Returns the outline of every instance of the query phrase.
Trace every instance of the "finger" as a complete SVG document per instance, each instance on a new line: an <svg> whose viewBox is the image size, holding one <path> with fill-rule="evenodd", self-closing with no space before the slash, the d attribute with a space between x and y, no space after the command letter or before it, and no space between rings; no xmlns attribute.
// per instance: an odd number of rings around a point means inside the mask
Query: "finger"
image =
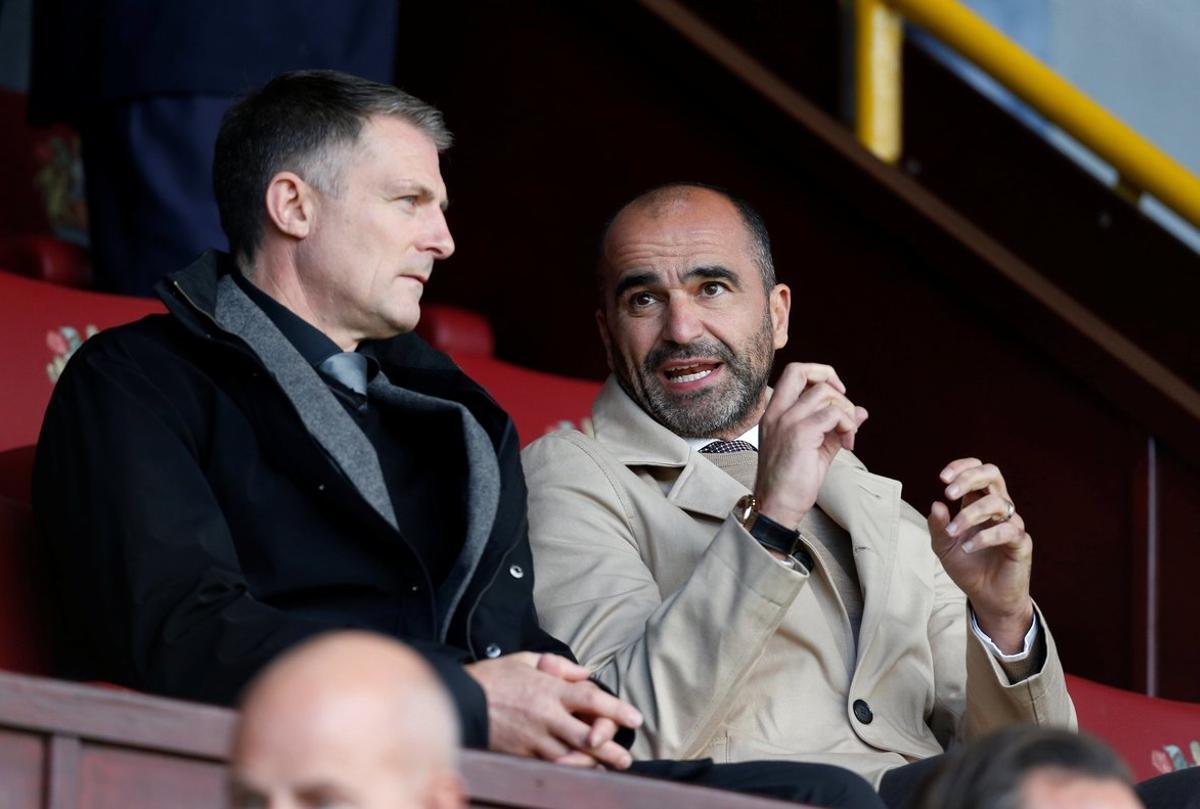
<svg viewBox="0 0 1200 809"><path fill-rule="evenodd" d="M931 506L927 521L935 554L940 558L954 546L955 540L946 531L946 527L950 521L951 517L949 509L945 504L936 500Z"/></svg>
<svg viewBox="0 0 1200 809"><path fill-rule="evenodd" d="M985 529L962 543L963 552L970 553L989 548L1007 546L1021 553L1027 543L1027 536L1022 527L1010 522L1005 522Z"/></svg>
<svg viewBox="0 0 1200 809"><path fill-rule="evenodd" d="M554 760L554 764L583 768L597 768L601 766L597 760L587 753L580 751L572 751Z"/></svg>
<svg viewBox="0 0 1200 809"><path fill-rule="evenodd" d="M939 474L940 479L947 484L962 471L972 467L981 465L982 462L976 458L965 458L955 460L946 466Z"/></svg>
<svg viewBox="0 0 1200 809"><path fill-rule="evenodd" d="M845 449L853 451L856 440L857 432L869 416L865 408L860 407L856 407L853 418L855 426L854 430L842 432L839 435L841 446Z"/></svg>
<svg viewBox="0 0 1200 809"><path fill-rule="evenodd" d="M530 743L530 752L538 758L549 761L555 761L572 752L575 746L566 744L552 733L552 728L548 726L546 728L536 733L536 737Z"/></svg>
<svg viewBox="0 0 1200 809"><path fill-rule="evenodd" d="M807 384L807 377L804 365L797 363L789 363L777 381L762 420L768 429L781 415L794 405Z"/></svg>
<svg viewBox="0 0 1200 809"><path fill-rule="evenodd" d="M956 536L971 528L987 522L991 520L1006 521L1009 511L1009 501L997 494L990 494L963 507L960 511L950 522L946 529L947 533L952 536Z"/></svg>
<svg viewBox="0 0 1200 809"><path fill-rule="evenodd" d="M605 743L614 739L619 726L613 721L606 717L601 717L592 722L592 727L587 739L587 747L593 749L599 747Z"/></svg>
<svg viewBox="0 0 1200 809"><path fill-rule="evenodd" d="M541 654L536 667L543 672L564 680L572 682L586 680L591 676L588 669L561 656L553 654Z"/></svg>
<svg viewBox="0 0 1200 809"><path fill-rule="evenodd" d="M571 714L583 714L589 717L606 717L625 727L635 728L640 726L643 720L641 713L631 705L607 693L591 682L573 683L562 695L562 701Z"/></svg>
<svg viewBox="0 0 1200 809"><path fill-rule="evenodd" d="M844 394L846 391L846 387L832 366L816 363L796 363L802 367L809 384L820 382L825 382L832 385Z"/></svg>
<svg viewBox="0 0 1200 809"><path fill-rule="evenodd" d="M588 724L572 716L563 714L549 724L548 729L562 742L571 747L586 753L602 764L618 769L627 768L632 762L632 757L624 748L612 741L607 741L595 747L589 747L587 743L591 728Z"/></svg>
<svg viewBox="0 0 1200 809"><path fill-rule="evenodd" d="M959 472L950 482L946 489L946 496L952 499L958 499L970 492L988 491L1008 497L1003 477L998 467L989 463L972 467Z"/></svg>
<svg viewBox="0 0 1200 809"><path fill-rule="evenodd" d="M632 754L615 742L610 741L589 753L602 764L614 769L621 770L627 769L633 762Z"/></svg>
<svg viewBox="0 0 1200 809"><path fill-rule="evenodd" d="M834 405L849 415L853 416L855 412L855 405L843 394L827 383L818 383L807 388L786 415L783 420L795 420L802 419L828 405Z"/></svg>

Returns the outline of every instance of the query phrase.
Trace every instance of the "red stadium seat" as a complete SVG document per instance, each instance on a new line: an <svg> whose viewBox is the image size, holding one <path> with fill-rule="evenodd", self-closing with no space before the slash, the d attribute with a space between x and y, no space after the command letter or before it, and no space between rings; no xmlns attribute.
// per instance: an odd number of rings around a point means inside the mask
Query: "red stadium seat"
<svg viewBox="0 0 1200 809"><path fill-rule="evenodd" d="M0 450L35 443L54 382L68 358L82 341L99 330L134 320L151 313L164 311L162 304L154 300L83 291L25 278L6 272L0 272L0 368L4 369L4 397L0 402Z"/></svg>
<svg viewBox="0 0 1200 809"><path fill-rule="evenodd" d="M490 324L485 317L469 310L447 305L430 304L421 306L421 316L415 331L430 344L444 352L456 355L465 354L492 356L494 352L494 337Z"/></svg>
<svg viewBox="0 0 1200 809"><path fill-rule="evenodd" d="M1068 687L1076 707L1081 729L1105 741L1119 753L1133 772L1135 779L1140 780L1187 767L1200 765L1200 705L1150 697L1100 684L1080 677L1067 675Z"/></svg>
<svg viewBox="0 0 1200 809"><path fill-rule="evenodd" d="M516 426L523 446L550 431L566 428L589 430L591 406L601 387L601 383L553 375L524 368L490 357L468 354L453 354L453 358L465 373L485 388L502 408L510 414Z"/></svg>
<svg viewBox="0 0 1200 809"><path fill-rule="evenodd" d="M78 246L47 235L0 236L0 268L25 277L54 284L86 289L91 283L91 269L86 251Z"/></svg>

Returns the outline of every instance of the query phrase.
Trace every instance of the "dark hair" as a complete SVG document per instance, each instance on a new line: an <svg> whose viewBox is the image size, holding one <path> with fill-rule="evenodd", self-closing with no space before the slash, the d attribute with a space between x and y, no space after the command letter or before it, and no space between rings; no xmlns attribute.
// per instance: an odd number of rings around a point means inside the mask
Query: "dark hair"
<svg viewBox="0 0 1200 809"><path fill-rule="evenodd" d="M726 199L735 207L752 242L753 258L759 270L764 289L768 292L776 285L776 277L769 234L763 219L756 209L745 199L720 186L696 181L674 181L650 188L620 207L605 223L597 246L596 279L598 294L603 306L603 276L604 246L614 221L625 211L633 207L655 209L678 198L681 193L689 189L698 189L710 191Z"/></svg>
<svg viewBox="0 0 1200 809"><path fill-rule="evenodd" d="M1102 743L1088 736L1064 730L1043 728L1031 725L1017 725L1002 730L975 742L950 756L924 787L918 805L924 809L1019 809L1024 778L1036 770L1052 770L1101 780L1112 779L1130 783L1129 771L1115 753Z"/></svg>
<svg viewBox="0 0 1200 809"><path fill-rule="evenodd" d="M450 147L451 137L437 109L394 87L331 70L287 72L240 99L225 113L216 142L213 169L213 185L221 222L233 254L249 262L261 243L263 228L263 199L270 180L280 171L292 170L323 193L337 194L345 148L355 145L368 118L378 115L399 117L425 133L440 152Z"/></svg>

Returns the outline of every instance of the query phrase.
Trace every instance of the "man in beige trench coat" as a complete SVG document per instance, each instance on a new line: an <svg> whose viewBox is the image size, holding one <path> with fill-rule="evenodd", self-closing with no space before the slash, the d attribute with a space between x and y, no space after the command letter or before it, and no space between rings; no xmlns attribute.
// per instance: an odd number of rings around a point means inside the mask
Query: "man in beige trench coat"
<svg viewBox="0 0 1200 809"><path fill-rule="evenodd" d="M540 620L622 697L639 706L645 717L634 755L735 761L774 757L833 763L861 772L896 807L912 794L926 762L952 743L1018 721L1073 727L1076 719L1053 638L1029 593L1032 540L996 466L973 459L956 459L940 471L945 495L925 517L901 500L899 482L871 474L850 451L868 412L853 402L834 369L816 364L789 363L772 391L766 385L774 352L786 343L791 290L775 281L768 238L760 218L746 203L707 186L684 184L657 188L623 207L605 232L598 280L603 302L596 316L613 373L593 406L593 435L570 431L547 434L524 451Z"/></svg>

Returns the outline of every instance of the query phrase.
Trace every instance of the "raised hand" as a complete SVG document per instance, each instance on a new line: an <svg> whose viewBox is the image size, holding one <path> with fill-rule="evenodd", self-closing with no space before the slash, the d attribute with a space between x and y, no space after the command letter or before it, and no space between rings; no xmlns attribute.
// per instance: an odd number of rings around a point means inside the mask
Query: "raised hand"
<svg viewBox="0 0 1200 809"><path fill-rule="evenodd" d="M846 388L831 366L808 363L790 363L779 378L760 424L758 469L755 488L760 513L789 528L796 528L804 514L812 508L830 465L840 448L853 449L856 432L869 415L864 408L855 406L846 396Z"/></svg>
<svg viewBox="0 0 1200 809"><path fill-rule="evenodd" d="M949 506L939 501L933 502L928 519L933 548L947 572L969 599L980 627L1005 653L1015 653L1023 649L1023 640L1033 619L1033 603L1029 593L1033 541L1009 494L1002 475L997 467L974 458L953 460L940 474L948 502L962 501L958 514L951 518Z"/></svg>

